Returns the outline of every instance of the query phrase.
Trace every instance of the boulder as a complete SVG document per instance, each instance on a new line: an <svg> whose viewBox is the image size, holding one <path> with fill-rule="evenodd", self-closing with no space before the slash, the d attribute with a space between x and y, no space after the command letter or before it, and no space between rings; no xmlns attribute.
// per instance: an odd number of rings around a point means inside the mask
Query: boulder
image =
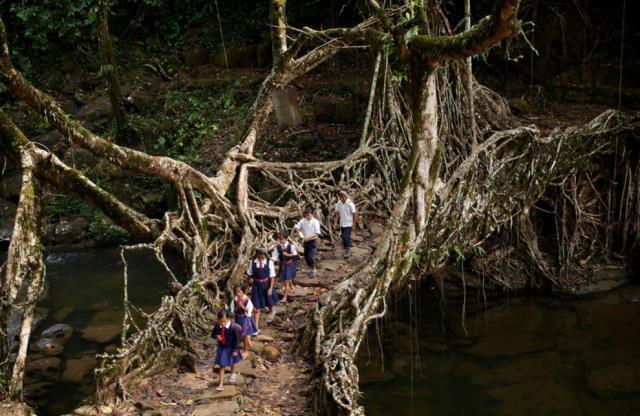
<svg viewBox="0 0 640 416"><path fill-rule="evenodd" d="M605 267L595 272L588 283L575 286L565 287L553 287L553 293L564 296L584 296L616 289L629 283L630 279L629 275L624 268L611 266L609 267Z"/></svg>
<svg viewBox="0 0 640 416"><path fill-rule="evenodd" d="M513 99L507 100L512 111L516 115L526 115L532 112L532 108L530 104L525 100L521 98L515 98Z"/></svg>
<svg viewBox="0 0 640 416"><path fill-rule="evenodd" d="M243 375L245 377L255 378L257 374L257 370L256 369L252 367L251 362L250 360L246 359L236 364L236 365L235 369L238 373Z"/></svg>
<svg viewBox="0 0 640 416"><path fill-rule="evenodd" d="M67 341L71 336L73 332L73 328L69 325L60 323L59 324L55 324L42 331L41 336L43 338L55 339L59 341Z"/></svg>
<svg viewBox="0 0 640 416"><path fill-rule="evenodd" d="M120 348L116 345L112 344L113 345L109 345L105 346L104 351L106 353L110 354L114 354L118 352L118 348Z"/></svg>
<svg viewBox="0 0 640 416"><path fill-rule="evenodd" d="M185 353L181 358L179 363L181 368L186 371L193 373L197 373L196 365L197 357L195 354L191 353Z"/></svg>
<svg viewBox="0 0 640 416"><path fill-rule="evenodd" d="M273 342L274 340L273 336L261 333L254 337L255 341L262 342Z"/></svg>
<svg viewBox="0 0 640 416"><path fill-rule="evenodd" d="M213 404L201 404L196 406L193 412L189 413L190 416L224 416L233 415L237 413L239 409L238 403L234 400L226 400L221 402Z"/></svg>
<svg viewBox="0 0 640 416"><path fill-rule="evenodd" d="M87 218L79 217L64 217L55 227L54 238L57 243L75 243L85 238L87 229L89 225Z"/></svg>
<svg viewBox="0 0 640 416"><path fill-rule="evenodd" d="M47 356L53 356L60 355L64 349L63 344L60 340L48 338L41 338L31 344L31 350L36 352L40 352Z"/></svg>
<svg viewBox="0 0 640 416"><path fill-rule="evenodd" d="M346 263L342 260L321 260L319 264L319 268L322 269L333 271L338 271L342 265Z"/></svg>
<svg viewBox="0 0 640 416"><path fill-rule="evenodd" d="M200 404L212 402L217 402L229 400L233 398L238 395L238 391L235 385L224 385L224 391L218 392L220 391L213 390L207 391L200 395L195 398L194 401L196 404Z"/></svg>
<svg viewBox="0 0 640 416"><path fill-rule="evenodd" d="M83 416L90 416L109 415L113 413L113 409L109 406L103 405L84 405L74 410L73 413L74 415Z"/></svg>
<svg viewBox="0 0 640 416"><path fill-rule="evenodd" d="M97 325L89 326L83 330L81 335L82 339L92 342L101 343L106 343L111 341L119 335L121 331L121 326L118 324L99 324Z"/></svg>
<svg viewBox="0 0 640 416"><path fill-rule="evenodd" d="M84 355L77 358L67 360L64 371L61 378L63 382L78 384L82 383L85 376L90 373L92 369L96 367L96 359L95 355Z"/></svg>
<svg viewBox="0 0 640 416"><path fill-rule="evenodd" d="M27 384L25 379L24 394L28 399L35 399L42 398L49 394L50 390L53 385L53 381L43 381L32 383Z"/></svg>
<svg viewBox="0 0 640 416"><path fill-rule="evenodd" d="M53 148L53 147L66 137L56 130L52 130L44 134L37 136L31 140L36 143L38 143L44 146L49 149Z"/></svg>
<svg viewBox="0 0 640 416"><path fill-rule="evenodd" d="M78 119L84 122L96 122L104 120L112 116L112 108L111 103L108 98L104 97L100 97L89 102L83 106L79 109L76 115Z"/></svg>
<svg viewBox="0 0 640 416"><path fill-rule="evenodd" d="M265 346L262 354L267 361L275 362L279 360L281 354L280 350L276 347L272 345Z"/></svg>
<svg viewBox="0 0 640 416"><path fill-rule="evenodd" d="M0 402L0 416L32 416L36 413L25 403L20 403L8 401L3 401L5 402Z"/></svg>
<svg viewBox="0 0 640 416"><path fill-rule="evenodd" d="M70 315L75 309L74 307L70 306L63 306L63 307L57 310L52 314L52 318L57 321L62 321Z"/></svg>
<svg viewBox="0 0 640 416"><path fill-rule="evenodd" d="M48 379L53 379L57 378L58 371L60 367L61 363L60 358L54 357L48 357L26 362L25 373L31 378L36 377Z"/></svg>
<svg viewBox="0 0 640 416"><path fill-rule="evenodd" d="M253 341L251 342L250 351L260 354L263 352L265 347L263 343L261 342L255 341Z"/></svg>

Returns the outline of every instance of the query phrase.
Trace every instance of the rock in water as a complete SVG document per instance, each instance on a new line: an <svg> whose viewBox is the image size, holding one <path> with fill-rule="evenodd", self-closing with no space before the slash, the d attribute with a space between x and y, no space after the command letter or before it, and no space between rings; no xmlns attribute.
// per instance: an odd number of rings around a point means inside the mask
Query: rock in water
<svg viewBox="0 0 640 416"><path fill-rule="evenodd" d="M78 384L82 383L84 376L88 374L96 365L96 359L94 355L85 355L78 358L67 360L64 371L62 375L62 381L72 383Z"/></svg>
<svg viewBox="0 0 640 416"><path fill-rule="evenodd" d="M27 376L32 377L38 377L44 379L53 379L57 378L59 368L61 364L61 360L56 357L50 357L44 358L27 362L25 372Z"/></svg>
<svg viewBox="0 0 640 416"><path fill-rule="evenodd" d="M63 345L61 341L55 339L47 338L41 338L35 342L31 344L31 350L37 352L42 352L46 356L53 356L60 355L63 351Z"/></svg>
<svg viewBox="0 0 640 416"><path fill-rule="evenodd" d="M117 324L103 324L99 325L91 326L82 331L82 338L88 341L93 342L102 343L106 343L116 338L120 333L121 327Z"/></svg>
<svg viewBox="0 0 640 416"><path fill-rule="evenodd" d="M66 341L70 338L73 332L73 328L69 325L60 323L62 324L55 324L44 330L41 334L41 338L47 338Z"/></svg>

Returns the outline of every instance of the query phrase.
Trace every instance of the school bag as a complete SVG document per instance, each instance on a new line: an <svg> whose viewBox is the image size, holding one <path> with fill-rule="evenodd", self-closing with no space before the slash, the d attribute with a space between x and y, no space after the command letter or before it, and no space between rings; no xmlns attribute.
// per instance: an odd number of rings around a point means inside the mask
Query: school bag
<svg viewBox="0 0 640 416"><path fill-rule="evenodd" d="M276 247L277 250L280 258L283 258L283 252L281 247L279 243ZM297 252L296 250L296 254L293 257L293 259L294 263L298 262L301 258Z"/></svg>

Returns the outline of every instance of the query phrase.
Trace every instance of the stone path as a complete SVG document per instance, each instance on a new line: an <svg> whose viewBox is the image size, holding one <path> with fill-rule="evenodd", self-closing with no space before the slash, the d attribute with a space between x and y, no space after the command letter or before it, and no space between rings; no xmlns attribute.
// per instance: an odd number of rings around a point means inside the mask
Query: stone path
<svg viewBox="0 0 640 416"><path fill-rule="evenodd" d="M260 322L261 334L252 338L252 347L249 356L236 366L239 376L234 386L228 383L228 373L225 382L225 389L222 393L215 390L217 378L212 363L217 342L210 338L194 342L197 355L194 373L182 368L177 368L148 379L143 380L132 394L132 401L121 405L114 409L114 414L135 414L149 416L178 415L203 416L254 415L301 415L309 413L311 395L318 382L312 378L312 365L292 351L297 336L301 334L307 324L308 314L314 307L319 296L344 279L372 253L382 228L374 226L368 231L354 233L354 246L349 259L342 259L342 250L324 246L319 251L318 278L307 278L304 267L296 279L296 293L290 296L289 304L278 304L276 318L272 323ZM96 410L95 414L105 414Z"/></svg>

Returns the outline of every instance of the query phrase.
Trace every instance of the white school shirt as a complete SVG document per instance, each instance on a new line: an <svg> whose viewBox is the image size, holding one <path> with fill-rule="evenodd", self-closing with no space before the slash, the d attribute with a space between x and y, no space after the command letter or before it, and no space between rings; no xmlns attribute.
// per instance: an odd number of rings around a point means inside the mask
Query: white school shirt
<svg viewBox="0 0 640 416"><path fill-rule="evenodd" d="M356 208L354 203L348 198L345 203L338 201L336 205L336 212L338 212L340 219L340 227L353 227L353 217L356 212Z"/></svg>
<svg viewBox="0 0 640 416"><path fill-rule="evenodd" d="M279 258L278 247L280 244L278 243L274 248L272 254L272 261L275 262L279 261ZM291 254L296 255L297 253L295 246L291 245ZM284 245L283 250L286 250L290 244L287 240Z"/></svg>
<svg viewBox="0 0 640 416"><path fill-rule="evenodd" d="M320 223L316 218L312 218L311 220L307 220L307 218L303 218L296 224L294 228L301 230L305 239L315 234L319 236L321 234Z"/></svg>
<svg viewBox="0 0 640 416"><path fill-rule="evenodd" d="M273 278L276 276L275 269L273 261L268 261L268 259L266 259L262 262L264 268L265 263L269 262L269 277ZM255 263L260 269L260 263L258 259L254 259L251 263L250 261L247 271L247 275L252 276L253 275L252 264Z"/></svg>
<svg viewBox="0 0 640 416"><path fill-rule="evenodd" d="M247 296L248 301L245 310L246 308L246 312L247 316L251 316L252 312L254 307L251 301L250 297ZM235 297L231 302L230 306L230 310L233 311L235 311Z"/></svg>

